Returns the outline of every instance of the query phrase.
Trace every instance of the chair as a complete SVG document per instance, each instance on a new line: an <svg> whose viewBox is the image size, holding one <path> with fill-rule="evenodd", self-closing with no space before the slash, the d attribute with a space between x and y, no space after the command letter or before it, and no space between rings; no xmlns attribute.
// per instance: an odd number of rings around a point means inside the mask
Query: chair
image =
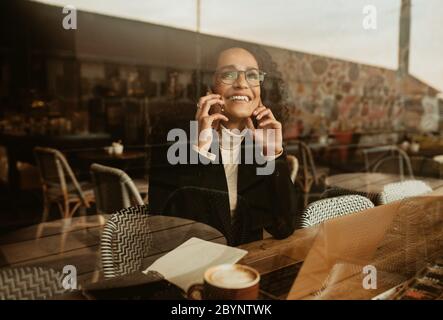
<svg viewBox="0 0 443 320"><path fill-rule="evenodd" d="M147 254L151 246L152 238L150 231L149 224L148 205L136 206L123 209L113 214L107 222L102 233L101 244L101 251L102 265L105 279L129 274L141 270L143 265L143 259Z"/></svg>
<svg viewBox="0 0 443 320"><path fill-rule="evenodd" d="M427 193L432 192L432 188L422 181L418 180L410 180L394 183L388 184L384 186L383 191L380 196L380 203L385 204L395 201L400 200L411 197L422 195Z"/></svg>
<svg viewBox="0 0 443 320"><path fill-rule="evenodd" d="M412 180L414 177L411 162L409 157L406 152L396 146L390 145L386 146L383 146L365 149L363 151L365 162L365 167L367 172L379 172L394 171L398 171L402 178L405 176L405 164L409 176ZM394 161L398 163L398 167L395 165L393 166ZM372 154L374 157L373 159L369 159Z"/></svg>
<svg viewBox="0 0 443 320"><path fill-rule="evenodd" d="M133 181L137 189L142 197L143 203L147 204L148 202L149 204L149 184L148 177L143 177L145 178L137 178L133 179Z"/></svg>
<svg viewBox="0 0 443 320"><path fill-rule="evenodd" d="M358 195L347 195L338 197L324 199L313 202L304 211L301 218L301 225L303 228L313 226L323 222L323 221L342 216L375 207L374 205L368 198Z"/></svg>
<svg viewBox="0 0 443 320"><path fill-rule="evenodd" d="M299 166L299 174L297 175L295 180L300 187L302 191L305 194L304 199L304 203L306 207L308 200L309 194L311 191L313 185L319 185L328 176L329 172L329 168L323 167L316 167L312 154L310 147L305 143L301 141L298 141L298 154L297 159L301 162Z"/></svg>
<svg viewBox="0 0 443 320"><path fill-rule="evenodd" d="M8 268L0 270L0 300L37 300L53 298L58 295L63 295L66 291L62 285L63 276L62 274L51 269L45 269L38 267L19 267L17 268Z"/></svg>
<svg viewBox="0 0 443 320"><path fill-rule="evenodd" d="M82 186L77 180L65 157L60 151L49 148L35 147L34 150L43 190L44 205L42 218L42 222L46 221L50 210L51 204L56 203L62 215L62 218L71 218L79 208L85 209L90 208L90 203L94 201L94 196L92 187L85 185Z"/></svg>
<svg viewBox="0 0 443 320"><path fill-rule="evenodd" d="M94 163L91 165L90 170L94 186L94 190L96 201L96 205L97 213L102 214L111 214L121 209L130 207L136 205L143 205L144 203L136 186L131 178L122 170Z"/></svg>
<svg viewBox="0 0 443 320"><path fill-rule="evenodd" d="M59 222L46 222L50 210L51 204L56 203L62 215L63 222L61 227L60 252L64 251L64 247L69 231L76 226L96 226L96 223L86 221L86 209L90 207L90 203L95 201L94 194L92 188L89 184L80 184L77 180L72 170L63 154L57 150L49 148L35 147L34 151L40 175L43 190L44 206L42 220L37 229L36 234L37 240L41 237L44 227L55 224L59 226ZM78 222L72 223L72 218L78 209L82 209L80 212L84 219ZM104 224L104 216L98 215L99 223Z"/></svg>
<svg viewBox="0 0 443 320"><path fill-rule="evenodd" d="M290 171L290 175L291 181L295 184L296 179L298 170L299 169L299 165L298 161L296 157L292 155L287 155L287 159Z"/></svg>
<svg viewBox="0 0 443 320"><path fill-rule="evenodd" d="M443 177L443 155L436 155L438 156L434 156L432 160L434 163L434 165L437 169L434 171L438 172L438 176L441 180Z"/></svg>

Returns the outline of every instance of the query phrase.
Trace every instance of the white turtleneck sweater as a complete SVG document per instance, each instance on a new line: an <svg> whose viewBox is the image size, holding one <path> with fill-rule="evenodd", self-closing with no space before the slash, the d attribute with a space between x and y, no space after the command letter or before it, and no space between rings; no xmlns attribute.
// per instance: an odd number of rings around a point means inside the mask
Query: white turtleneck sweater
<svg viewBox="0 0 443 320"><path fill-rule="evenodd" d="M220 146L221 156L226 178L229 197L230 212L232 217L235 213L235 210L237 206L237 194L238 172L238 165L240 162L240 154L241 144L244 138L245 133L238 134L221 125L221 133ZM193 146L194 150L211 161L215 161L216 155L205 150L199 150L198 146ZM268 161L274 160L284 152L282 150L280 153L274 156L269 156L264 158Z"/></svg>

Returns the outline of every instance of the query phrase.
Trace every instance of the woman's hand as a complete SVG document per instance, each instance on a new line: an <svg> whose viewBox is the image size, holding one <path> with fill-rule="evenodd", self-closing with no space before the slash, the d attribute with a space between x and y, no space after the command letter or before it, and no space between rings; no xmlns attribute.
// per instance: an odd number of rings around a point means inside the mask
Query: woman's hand
<svg viewBox="0 0 443 320"><path fill-rule="evenodd" d="M212 129L218 129L219 124L220 120L228 121L228 118L220 113L219 112L209 115L209 112L212 106L218 105L224 105L224 102L219 94L208 94L200 98L197 106L197 110L195 118L198 122L198 146L199 150L203 150L208 151L212 141Z"/></svg>
<svg viewBox="0 0 443 320"><path fill-rule="evenodd" d="M260 100L259 106L254 110L252 116L257 118L258 126L256 129L254 126L251 118L248 118L247 123L247 127L253 131L255 140L263 146L263 154L266 156L273 156L278 154L283 151L282 142L282 126L280 122L276 120L271 110L263 105ZM273 130L273 135L269 132L266 130ZM261 130L255 130L257 129L263 129Z"/></svg>

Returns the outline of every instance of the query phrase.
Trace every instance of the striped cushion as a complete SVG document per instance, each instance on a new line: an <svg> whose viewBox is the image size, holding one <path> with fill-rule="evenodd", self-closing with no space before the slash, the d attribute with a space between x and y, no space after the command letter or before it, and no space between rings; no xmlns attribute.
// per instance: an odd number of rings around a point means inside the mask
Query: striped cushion
<svg viewBox="0 0 443 320"><path fill-rule="evenodd" d="M428 186L425 182L418 180L408 180L401 182L388 184L384 186L383 191L381 195L381 203L385 204L410 197L422 195L427 193L432 192L432 188Z"/></svg>
<svg viewBox="0 0 443 320"><path fill-rule="evenodd" d="M105 225L102 235L101 244L101 250L102 264L105 278L109 278L127 274L141 270L143 258L147 255L151 245L152 238L149 227L148 207L144 205L142 206L136 206L123 209L112 215Z"/></svg>
<svg viewBox="0 0 443 320"><path fill-rule="evenodd" d="M65 293L65 289L63 289L62 284L63 275L62 274L51 269L45 269L34 267L21 267L19 268L11 268L0 270L0 300L35 300L46 299Z"/></svg>
<svg viewBox="0 0 443 320"><path fill-rule="evenodd" d="M374 205L368 198L358 195L348 195L337 197L324 199L311 203L305 210L302 215L301 223L302 227L309 227L320 223L326 220L341 216L360 211L374 207Z"/></svg>

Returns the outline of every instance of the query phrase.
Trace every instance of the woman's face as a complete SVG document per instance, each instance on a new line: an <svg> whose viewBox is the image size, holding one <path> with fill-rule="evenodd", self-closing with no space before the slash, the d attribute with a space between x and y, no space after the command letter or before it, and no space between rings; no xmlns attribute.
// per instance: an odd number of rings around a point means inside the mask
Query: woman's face
<svg viewBox="0 0 443 320"><path fill-rule="evenodd" d="M251 117L252 113L258 105L260 100L260 85L251 85L246 78L253 79L257 70L258 72L258 65L256 60L252 54L245 50L240 48L234 48L223 51L218 58L217 69L214 78L214 93L220 94L225 103L224 108L224 113L230 120L240 120ZM243 72L238 73L236 80L229 71L248 71L248 76ZM227 82L232 84L227 84Z"/></svg>

